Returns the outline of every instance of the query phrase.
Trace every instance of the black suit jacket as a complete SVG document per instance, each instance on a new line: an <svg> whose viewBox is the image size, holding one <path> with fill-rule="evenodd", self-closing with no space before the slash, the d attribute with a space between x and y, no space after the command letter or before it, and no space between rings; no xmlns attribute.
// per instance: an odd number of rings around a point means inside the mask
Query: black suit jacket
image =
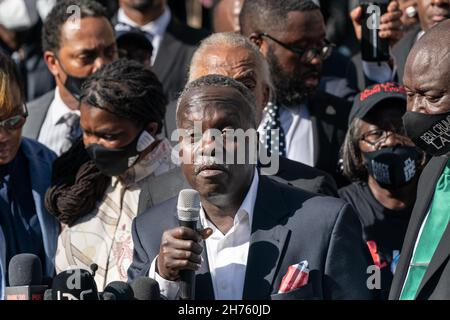
<svg viewBox="0 0 450 320"><path fill-rule="evenodd" d="M417 238L422 225L431 205L436 185L449 159L445 157L432 158L421 174L418 185L416 202L411 217L401 252L401 256L395 274L391 288L389 299L394 300L399 299L405 281ZM450 224L446 229L439 243L417 292L416 299L421 300L450 300Z"/></svg>
<svg viewBox="0 0 450 320"><path fill-rule="evenodd" d="M253 216L252 232L251 236L243 294L243 299L372 299L372 293L367 289L366 282L368 276L366 272L370 259L367 248L362 239L361 225L356 215L348 204L336 198L318 196L274 181L261 175ZM129 282L139 276L147 275L153 259L158 255L162 233L179 225L176 217L176 199L172 199L140 215L133 221L132 230L134 246L133 262L128 271ZM278 294L278 288L290 265L296 264L307 259L310 268L309 281L306 286L285 294ZM202 254L204 261L196 275L196 299L205 300L214 299L214 292L208 262L208 255L205 248Z"/></svg>
<svg viewBox="0 0 450 320"><path fill-rule="evenodd" d="M338 197L336 183L332 177L328 173L299 162L283 157L279 157L279 169L276 175L270 175L269 177L279 182L288 184L312 193L317 193L331 196ZM262 172L265 168L260 165Z"/></svg>
<svg viewBox="0 0 450 320"><path fill-rule="evenodd" d="M348 118L351 107L351 103L345 100L324 92L320 91L309 100L308 105L313 126L314 152L314 167L324 171L332 175L339 187L346 185L349 183L339 172L338 167L339 156L341 145L343 144L348 127Z"/></svg>
<svg viewBox="0 0 450 320"><path fill-rule="evenodd" d="M410 51L414 45L417 39L417 37L421 29L420 25L416 25L413 29L406 33L400 41L393 48L392 52L396 60L397 68L398 82L403 85L403 78L406 61Z"/></svg>
<svg viewBox="0 0 450 320"><path fill-rule="evenodd" d="M209 33L203 30L195 29L189 27L181 23L174 17L172 17L162 41L152 69L163 85L164 90L167 97L170 102L166 108L165 125L166 136L170 139L171 134L176 128L176 100L186 84L188 77L189 66L193 55L197 47L201 40L207 37Z"/></svg>

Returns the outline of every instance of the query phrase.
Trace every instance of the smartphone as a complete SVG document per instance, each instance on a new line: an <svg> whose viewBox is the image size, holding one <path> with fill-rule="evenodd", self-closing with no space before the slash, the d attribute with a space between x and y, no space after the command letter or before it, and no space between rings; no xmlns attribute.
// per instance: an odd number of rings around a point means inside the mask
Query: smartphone
<svg viewBox="0 0 450 320"><path fill-rule="evenodd" d="M363 11L362 20L362 38L361 45L362 59L366 61L378 61L376 62L387 61L390 59L389 48L389 43L388 39L380 39L379 34L381 21L381 16L387 12L389 0L385 0L369 1L365 0L360 2Z"/></svg>

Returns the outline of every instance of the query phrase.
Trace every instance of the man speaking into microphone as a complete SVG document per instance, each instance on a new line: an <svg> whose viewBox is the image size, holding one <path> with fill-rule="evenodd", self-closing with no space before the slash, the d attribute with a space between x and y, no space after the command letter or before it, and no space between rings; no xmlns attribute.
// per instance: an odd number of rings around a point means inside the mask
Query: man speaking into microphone
<svg viewBox="0 0 450 320"><path fill-rule="evenodd" d="M188 270L195 271L195 294L192 298L201 300L328 299L371 299L372 295L366 285L370 256L362 240L360 223L350 206L338 199L316 195L269 179L258 172L255 164L250 161L251 139L228 139L228 131L256 129L255 113L256 105L254 96L246 87L230 78L217 75L207 75L188 84L179 98L177 112L177 126L185 134L179 146L184 176L200 198L198 231L185 227L179 227L176 197L140 215L134 220L132 230L134 245L133 262L128 271L129 281L137 277L147 275L158 281L162 294L169 299L179 299L181 282L185 288L187 277L180 276ZM230 151L244 152L246 161L223 161L222 157ZM223 139L212 138L211 130L220 131ZM193 128L200 122L200 134ZM193 157L197 161L186 161Z"/></svg>

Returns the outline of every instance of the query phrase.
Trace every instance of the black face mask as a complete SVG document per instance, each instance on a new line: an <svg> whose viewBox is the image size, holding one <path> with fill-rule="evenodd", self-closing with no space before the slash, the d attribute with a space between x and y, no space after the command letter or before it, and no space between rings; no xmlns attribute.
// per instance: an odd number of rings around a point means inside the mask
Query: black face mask
<svg viewBox="0 0 450 320"><path fill-rule="evenodd" d="M416 145L417 146L428 154L434 156L441 156L450 153L450 112L432 115L413 112L407 112L403 117L403 121L407 134Z"/></svg>
<svg viewBox="0 0 450 320"><path fill-rule="evenodd" d="M59 59L58 61L60 66L66 75L66 79L63 85L72 95L77 101L80 101L81 95L81 89L83 84L87 79L89 77L76 77L69 74L62 65L62 64Z"/></svg>
<svg viewBox="0 0 450 320"><path fill-rule="evenodd" d="M363 156L365 160L365 165L369 173L383 188L394 189L405 185L413 181L418 172L417 164L420 159L420 154L415 147L395 146L396 147L384 148L377 151L367 153L363 152Z"/></svg>
<svg viewBox="0 0 450 320"><path fill-rule="evenodd" d="M135 164L139 157L140 153L149 147L155 140L147 131L144 131L136 137L130 144L121 148L111 149L113 148L105 148L104 146L97 144L92 144L86 147L86 151L90 157L95 163L98 169L104 174L111 177L114 176L119 176Z"/></svg>
<svg viewBox="0 0 450 320"><path fill-rule="evenodd" d="M70 75L66 73L66 80L64 84L64 86L72 95L77 101L80 101L81 95L81 88L84 82L86 81L87 77L75 77Z"/></svg>

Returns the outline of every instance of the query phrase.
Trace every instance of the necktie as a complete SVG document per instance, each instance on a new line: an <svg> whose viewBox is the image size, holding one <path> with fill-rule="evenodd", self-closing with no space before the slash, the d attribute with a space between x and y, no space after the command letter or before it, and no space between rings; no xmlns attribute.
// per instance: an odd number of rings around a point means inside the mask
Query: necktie
<svg viewBox="0 0 450 320"><path fill-rule="evenodd" d="M70 149L70 148L76 140L81 134L80 128L79 125L80 120L80 116L74 113L69 113L65 115L64 114L63 121L68 129L65 136L64 141L60 150L61 154L65 152Z"/></svg>
<svg viewBox="0 0 450 320"><path fill-rule="evenodd" d="M286 156L286 152L285 137L284 132L281 125L279 113L279 107L274 104L269 102L264 111L266 116L264 122L263 126L265 133L266 147L270 154L274 151L279 151L279 156ZM271 130L276 130L277 128L279 131L279 137L272 137Z"/></svg>
<svg viewBox="0 0 450 320"><path fill-rule="evenodd" d="M450 160L446 166L444 171L437 183L432 203L432 206L421 233L414 255L410 264L408 276L404 285L400 300L414 300L421 282L425 274L429 264L447 226L450 219Z"/></svg>

